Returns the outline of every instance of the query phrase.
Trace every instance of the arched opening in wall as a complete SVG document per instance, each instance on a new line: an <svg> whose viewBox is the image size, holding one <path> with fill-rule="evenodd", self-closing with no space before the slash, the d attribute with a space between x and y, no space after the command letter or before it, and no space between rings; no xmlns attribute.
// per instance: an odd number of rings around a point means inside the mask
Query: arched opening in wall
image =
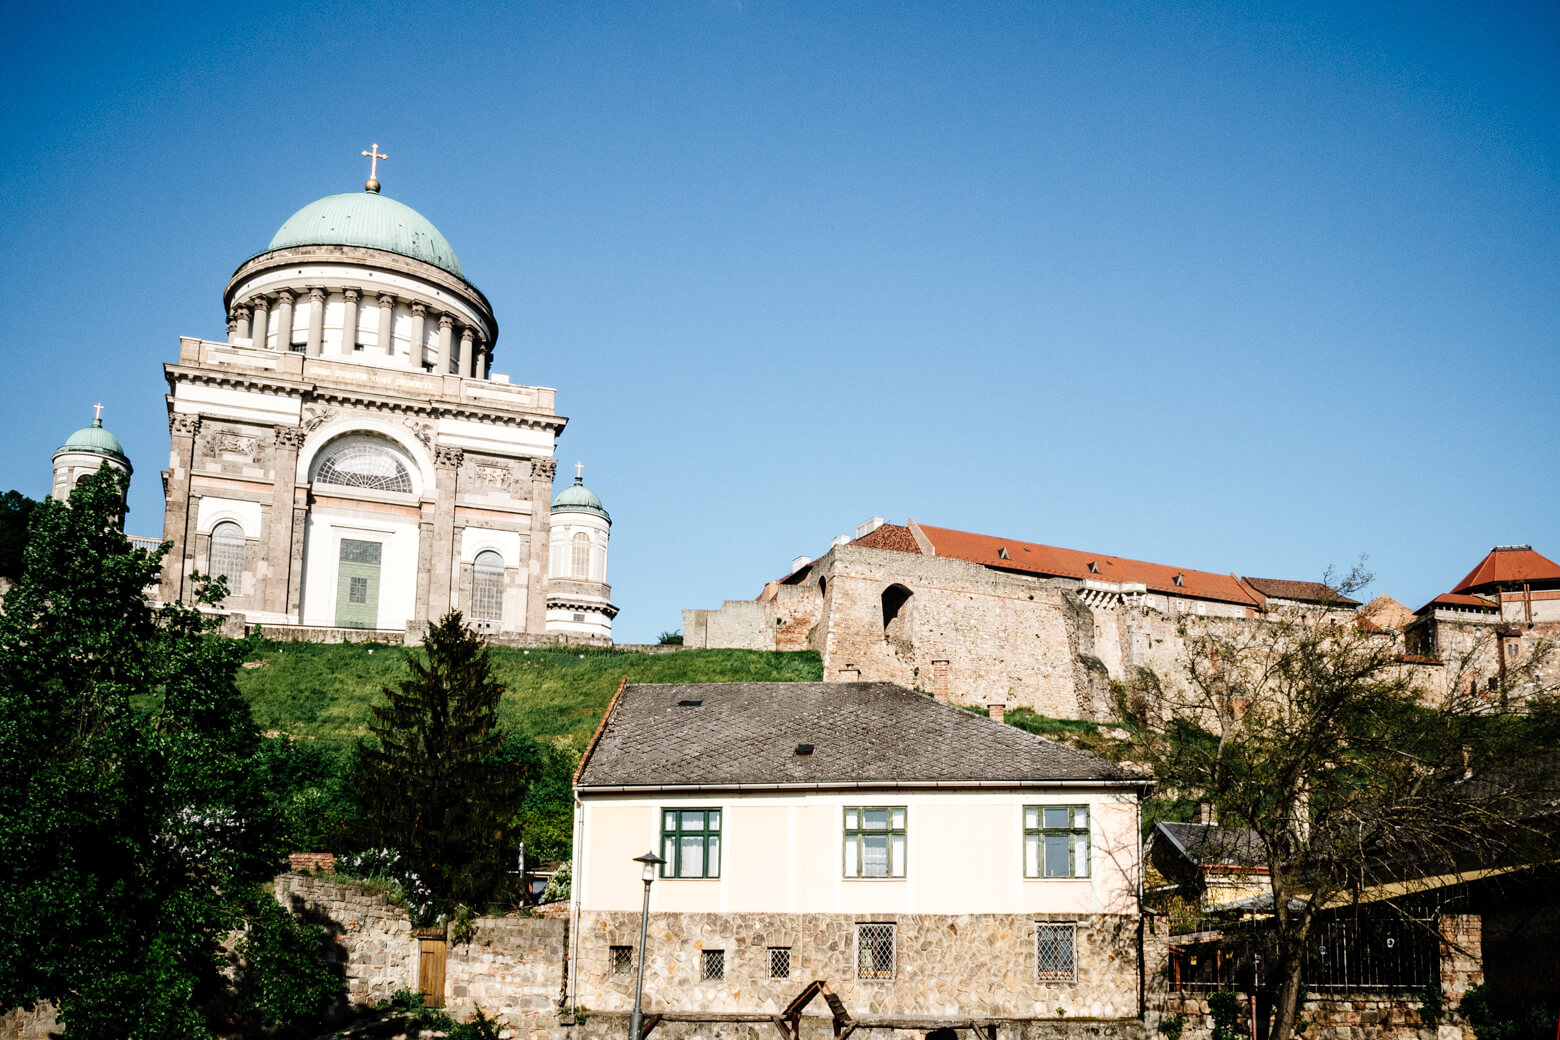
<svg viewBox="0 0 1560 1040"><path fill-rule="evenodd" d="M483 628L493 628L502 618L504 571L504 561L497 551L487 550L478 554L474 561L471 611L472 617Z"/></svg>
<svg viewBox="0 0 1560 1040"><path fill-rule="evenodd" d="M315 466L313 479L315 483L405 494L412 494L414 490L408 460L385 439L367 435L349 435L334 442L323 451Z"/></svg>
<svg viewBox="0 0 1560 1040"><path fill-rule="evenodd" d="M819 579L819 586L820 598L826 597L828 582L826 577L824 577Z"/></svg>
<svg viewBox="0 0 1560 1040"><path fill-rule="evenodd" d="M585 580L589 578L590 537L586 532L578 532L573 536L571 544L571 578Z"/></svg>
<svg viewBox="0 0 1560 1040"><path fill-rule="evenodd" d="M229 597L240 595L244 558L244 531L238 523L225 521L216 525L211 531L208 564L208 572L211 577L222 577L226 579Z"/></svg>
<svg viewBox="0 0 1560 1040"><path fill-rule="evenodd" d="M907 587L896 583L887 587L882 594L881 599L884 634L889 638L908 639L908 616L913 594Z"/></svg>

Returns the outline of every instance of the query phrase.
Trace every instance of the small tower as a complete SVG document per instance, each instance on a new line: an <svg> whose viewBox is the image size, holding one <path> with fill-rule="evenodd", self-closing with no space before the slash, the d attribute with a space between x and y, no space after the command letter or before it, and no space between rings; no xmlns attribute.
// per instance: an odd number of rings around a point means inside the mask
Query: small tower
<svg viewBox="0 0 1560 1040"><path fill-rule="evenodd" d="M607 582L608 547L611 519L598 496L583 485L582 464L576 464L576 481L555 496L551 508L550 562L547 589L547 632L597 638L604 642L611 642L611 623L618 610L610 601L610 587Z"/></svg>
<svg viewBox="0 0 1560 1040"><path fill-rule="evenodd" d="M53 481L49 497L58 501L67 501L72 490L81 479L106 465L122 470L128 479L132 472L132 466L119 440L102 425L101 416L102 404L94 405L96 413L91 425L75 431L53 455Z"/></svg>

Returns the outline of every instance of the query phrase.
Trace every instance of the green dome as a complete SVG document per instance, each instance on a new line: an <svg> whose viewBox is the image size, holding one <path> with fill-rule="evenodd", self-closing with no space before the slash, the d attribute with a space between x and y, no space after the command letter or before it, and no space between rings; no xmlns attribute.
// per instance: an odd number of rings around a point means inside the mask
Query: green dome
<svg viewBox="0 0 1560 1040"><path fill-rule="evenodd" d="M119 440L107 430L102 427L100 420L94 420L93 424L75 431L57 451L55 455L77 451L109 456L128 462L128 459Z"/></svg>
<svg viewBox="0 0 1560 1040"><path fill-rule="evenodd" d="M375 192L363 191L328 196L303 207L287 220L272 238L267 251L307 245L340 245L373 248L421 260L462 278L463 274L450 243L429 221L410 207Z"/></svg>
<svg viewBox="0 0 1560 1040"><path fill-rule="evenodd" d="M575 511L595 513L610 521L610 516L604 508L598 496L583 485L582 478L577 477L576 482L558 493L552 501L552 512L567 511Z"/></svg>

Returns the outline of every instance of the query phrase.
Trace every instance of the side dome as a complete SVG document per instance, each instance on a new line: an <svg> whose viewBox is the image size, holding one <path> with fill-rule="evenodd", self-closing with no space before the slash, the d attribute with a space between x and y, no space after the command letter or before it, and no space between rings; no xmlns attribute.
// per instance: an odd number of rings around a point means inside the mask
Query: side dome
<svg viewBox="0 0 1560 1040"><path fill-rule="evenodd" d="M465 280L459 263L448 241L431 222L409 206L375 192L364 191L327 196L307 205L291 216L275 234L266 251L309 245L337 245L373 248L424 261Z"/></svg>
<svg viewBox="0 0 1560 1040"><path fill-rule="evenodd" d="M575 483L559 492L553 500L551 509L554 513L572 511L594 513L611 522L610 516L603 506L598 496L583 485L581 477L576 477Z"/></svg>
<svg viewBox="0 0 1560 1040"><path fill-rule="evenodd" d="M128 459L119 440L110 432L101 426L101 419L95 419L92 425L77 430L55 451L55 456L68 452L81 452L106 456L128 464Z"/></svg>

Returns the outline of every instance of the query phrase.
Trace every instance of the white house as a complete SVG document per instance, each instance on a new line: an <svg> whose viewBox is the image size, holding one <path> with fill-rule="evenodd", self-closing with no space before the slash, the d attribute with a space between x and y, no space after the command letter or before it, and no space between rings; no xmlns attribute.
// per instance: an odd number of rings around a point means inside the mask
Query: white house
<svg viewBox="0 0 1560 1040"><path fill-rule="evenodd" d="M652 884L643 1000L648 1013L666 1022L756 1020L779 1015L814 981L823 983L857 1027L913 1022L916 1029L975 1024L980 1029L1065 1016L1131 1020L1139 1010L1139 800L1152 781L1113 763L888 683L625 685L613 701L577 772L570 1002L594 1013L625 1013L631 1009L644 887L635 857L653 849L667 861ZM840 1017L818 1000L806 1012Z"/></svg>

